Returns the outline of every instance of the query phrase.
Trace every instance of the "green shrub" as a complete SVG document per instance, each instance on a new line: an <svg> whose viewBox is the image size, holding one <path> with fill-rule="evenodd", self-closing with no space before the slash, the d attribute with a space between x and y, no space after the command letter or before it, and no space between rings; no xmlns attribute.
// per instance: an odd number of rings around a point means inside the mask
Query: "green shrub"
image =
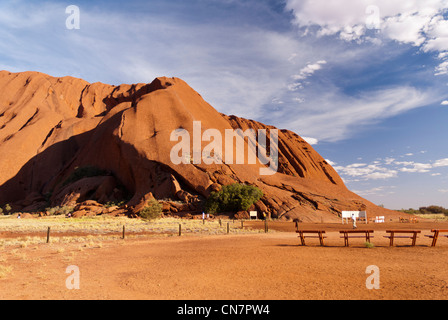
<svg viewBox="0 0 448 320"><path fill-rule="evenodd" d="M153 199L151 200L150 200L147 206L140 211L140 217L145 220L152 220L160 218L162 213L162 206L157 200Z"/></svg>
<svg viewBox="0 0 448 320"><path fill-rule="evenodd" d="M49 213L49 215L53 216L54 215L68 215L66 214L71 213L75 210L74 209L73 207L65 206L61 207L58 206L54 207L49 207L44 210Z"/></svg>
<svg viewBox="0 0 448 320"><path fill-rule="evenodd" d="M366 241L365 243L365 247L368 248L374 248L375 247L373 243Z"/></svg>
<svg viewBox="0 0 448 320"><path fill-rule="evenodd" d="M221 190L217 192L212 192L206 202L205 208L208 213L231 212L243 211L247 210L256 202L262 198L263 192L258 188L254 186L247 185L241 184L230 184L232 185L223 186Z"/></svg>

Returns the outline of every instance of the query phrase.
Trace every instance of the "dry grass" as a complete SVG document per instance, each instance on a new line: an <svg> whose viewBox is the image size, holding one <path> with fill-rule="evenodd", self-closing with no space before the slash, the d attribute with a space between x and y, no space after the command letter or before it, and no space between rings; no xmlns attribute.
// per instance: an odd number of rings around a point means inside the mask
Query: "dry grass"
<svg viewBox="0 0 448 320"><path fill-rule="evenodd" d="M149 221L138 219L131 219L124 217L104 217L66 218L58 216L54 216L31 219L19 219L8 216L0 216L0 231L15 233L17 237L0 239L0 247L13 245L21 248L25 248L31 245L45 243L46 241L46 232L49 226L51 231L50 242L54 244L81 243L94 243L90 247L94 246L101 247L100 242L108 240L120 240L124 225L126 238L132 238L145 236L162 237L177 236L179 231L179 225L181 225L182 236L191 235L212 235L225 234L227 231L227 222L229 225L229 232L233 234L260 233L261 231L248 228L241 228L241 223L237 221L222 221L221 226L218 220L207 220L204 224L202 220L191 220L172 218L166 218ZM32 236L20 236L21 233L26 234L32 234ZM42 235L33 235L37 233ZM73 236L69 234L73 232Z"/></svg>
<svg viewBox="0 0 448 320"><path fill-rule="evenodd" d="M12 272L12 267L8 266L4 266L0 265L0 279L4 278L9 274Z"/></svg>
<svg viewBox="0 0 448 320"><path fill-rule="evenodd" d="M438 221L448 221L448 216L446 216L443 214L417 214L415 215L421 218L433 220Z"/></svg>

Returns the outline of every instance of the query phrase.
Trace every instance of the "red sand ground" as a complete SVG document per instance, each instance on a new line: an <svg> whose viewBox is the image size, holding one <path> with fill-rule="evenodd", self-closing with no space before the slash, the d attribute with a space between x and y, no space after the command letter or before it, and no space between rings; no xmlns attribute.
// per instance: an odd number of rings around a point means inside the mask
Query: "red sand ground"
<svg viewBox="0 0 448 320"><path fill-rule="evenodd" d="M448 295L448 238L440 238L436 247L430 247L431 239L424 236L433 228L448 229L448 223L421 222L414 224L389 223L364 225L358 224L359 228L375 229L374 248L366 248L362 239L353 239L349 248L343 246L338 230L351 229L351 225L331 224L300 224L300 229L327 229L326 247L320 247L317 240L311 238L305 247L300 246L293 223L270 223L269 227L283 232L249 235L190 236L163 238L146 238L106 241L100 246L88 246L80 251L80 244L52 244L30 245L24 248L2 247L0 253L0 266L12 267L12 271L0 280L0 299L149 299L248 300L357 299L446 299ZM410 239L398 239L395 247L389 247L388 239L384 238L385 229L422 229L416 247L410 247ZM71 265L79 266L80 273L80 290L70 290L66 289L66 268ZM376 265L380 271L380 290L370 290L366 289L366 267ZM261 222L245 222L255 227L265 228Z"/></svg>

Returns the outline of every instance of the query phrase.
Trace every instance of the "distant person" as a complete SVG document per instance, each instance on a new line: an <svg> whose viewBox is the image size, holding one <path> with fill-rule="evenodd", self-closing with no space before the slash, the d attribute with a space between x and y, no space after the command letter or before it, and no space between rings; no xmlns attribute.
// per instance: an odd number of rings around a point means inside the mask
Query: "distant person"
<svg viewBox="0 0 448 320"><path fill-rule="evenodd" d="M19 213L17 217L19 220L21 217L21 213Z"/></svg>
<svg viewBox="0 0 448 320"><path fill-rule="evenodd" d="M356 224L356 218L355 214L352 214L353 228L354 229L358 228L357 227Z"/></svg>

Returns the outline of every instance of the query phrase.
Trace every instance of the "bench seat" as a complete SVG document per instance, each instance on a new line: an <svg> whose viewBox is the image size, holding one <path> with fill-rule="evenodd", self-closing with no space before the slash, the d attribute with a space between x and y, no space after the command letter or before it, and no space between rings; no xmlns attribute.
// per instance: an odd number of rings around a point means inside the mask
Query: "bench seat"
<svg viewBox="0 0 448 320"><path fill-rule="evenodd" d="M296 230L296 233L299 233L299 238L301 239L301 243L303 247L305 244L305 238L318 238L320 242L320 245L323 246L324 244L324 238L328 238L324 235L326 231L322 230Z"/></svg>
<svg viewBox="0 0 448 320"><path fill-rule="evenodd" d="M425 235L425 236L433 239L431 246L431 247L435 247L439 236L448 237L448 235L444 234L443 235L439 233L448 233L448 230L440 229L432 229L431 232L433 232L433 235Z"/></svg>
<svg viewBox="0 0 448 320"><path fill-rule="evenodd" d="M415 246L417 238L417 235L422 232L419 230L386 230L386 234L387 233L391 234L383 237L391 239L390 240L390 246L393 246L393 242L395 238L413 239L412 240L412 246ZM402 235L403 234L410 234L408 235ZM397 235L397 234L401 234L401 235Z"/></svg>
<svg viewBox="0 0 448 320"><path fill-rule="evenodd" d="M344 236L339 237L344 239L344 245L349 247L349 243L348 239L351 238L365 238L366 242L370 242L370 238L374 238L372 234L375 232L372 230L340 230L342 231L338 231Z"/></svg>

